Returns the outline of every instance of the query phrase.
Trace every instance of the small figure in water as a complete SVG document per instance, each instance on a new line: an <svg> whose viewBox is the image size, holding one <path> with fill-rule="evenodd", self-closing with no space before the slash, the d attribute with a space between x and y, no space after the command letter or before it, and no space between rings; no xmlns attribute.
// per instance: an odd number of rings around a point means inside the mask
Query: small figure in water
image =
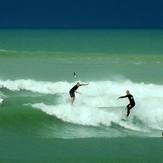
<svg viewBox="0 0 163 163"><path fill-rule="evenodd" d="M73 77L76 77L77 76L75 72L73 72Z"/></svg>
<svg viewBox="0 0 163 163"><path fill-rule="evenodd" d="M81 95L81 93L76 91L80 86L84 86L89 84L80 84L79 82L72 88L71 89L69 92L71 98L70 102L71 100L71 104L73 104L75 100L75 91L76 93L80 93Z"/></svg>
<svg viewBox="0 0 163 163"><path fill-rule="evenodd" d="M126 106L127 110L127 114L126 117L128 117L130 113L130 111L135 105L134 97L130 94L129 89L128 91L127 89L126 94L125 96L121 96L117 99L121 98L125 98L128 97L130 103Z"/></svg>

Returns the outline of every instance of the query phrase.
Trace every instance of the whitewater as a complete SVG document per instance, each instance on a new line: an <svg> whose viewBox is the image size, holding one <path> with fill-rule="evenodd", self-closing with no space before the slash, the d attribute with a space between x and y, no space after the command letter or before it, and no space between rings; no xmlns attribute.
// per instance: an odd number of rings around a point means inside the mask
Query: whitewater
<svg viewBox="0 0 163 163"><path fill-rule="evenodd" d="M60 120L66 123L70 123L76 125L88 126L92 126L96 127L103 126L115 128L116 127L126 129L130 131L136 131L135 134L136 136L138 132L143 133L142 135L154 136L158 135L154 133L161 132L163 129L163 112L162 108L163 104L162 100L163 92L163 86L159 85L140 83L135 83L128 80L122 82L112 81L88 81L89 85L80 87L78 91L83 93L81 94L76 94L76 99L73 106L70 104L69 89L75 85L77 81L73 82L62 81L56 82L50 82L38 81L29 79L27 80L22 79L18 80L12 80L0 81L1 95L1 105L5 104L5 99L9 98L5 94L5 92L9 91L13 92L13 97L18 96L25 97L29 97L28 102L23 101L22 106L26 105L30 106L34 109L38 109L44 113ZM131 90L131 94L133 94L136 102L136 106L132 109L129 117L127 122L123 122L121 119L125 117L126 113L125 107L128 103L128 99L118 99L118 97L125 94L126 89ZM78 82L83 83L82 80ZM104 138L106 135L103 135Z"/></svg>

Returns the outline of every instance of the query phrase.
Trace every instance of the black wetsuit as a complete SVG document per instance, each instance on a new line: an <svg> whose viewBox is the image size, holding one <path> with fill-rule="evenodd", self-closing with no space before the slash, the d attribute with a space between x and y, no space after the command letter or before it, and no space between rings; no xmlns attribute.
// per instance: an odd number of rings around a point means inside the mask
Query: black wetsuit
<svg viewBox="0 0 163 163"><path fill-rule="evenodd" d="M129 95L118 97L120 98L124 98L128 97L128 98L130 102L126 107L127 107L127 117L128 117L130 113L130 109L132 109L135 105L134 97L130 94Z"/></svg>
<svg viewBox="0 0 163 163"><path fill-rule="evenodd" d="M74 97L75 97L75 92L79 87L80 86L82 85L77 86L76 84L69 92L71 98Z"/></svg>

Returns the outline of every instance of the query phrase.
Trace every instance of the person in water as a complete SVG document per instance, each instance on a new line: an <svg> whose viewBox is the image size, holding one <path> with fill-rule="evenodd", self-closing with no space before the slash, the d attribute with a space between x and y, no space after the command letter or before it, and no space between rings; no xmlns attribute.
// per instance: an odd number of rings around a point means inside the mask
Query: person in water
<svg viewBox="0 0 163 163"><path fill-rule="evenodd" d="M73 77L76 77L77 76L75 72L73 72Z"/></svg>
<svg viewBox="0 0 163 163"><path fill-rule="evenodd" d="M76 91L80 86L84 86L89 84L80 84L79 82L72 88L71 89L69 92L71 98L70 102L71 100L71 104L73 104L75 100L75 91L76 93L80 93L81 95L81 93Z"/></svg>
<svg viewBox="0 0 163 163"><path fill-rule="evenodd" d="M125 96L121 96L117 99L122 98L126 98L127 97L128 98L130 103L126 106L127 110L127 114L126 117L128 117L130 113L130 111L135 105L134 97L130 94L129 89L128 91L127 89L126 94Z"/></svg>

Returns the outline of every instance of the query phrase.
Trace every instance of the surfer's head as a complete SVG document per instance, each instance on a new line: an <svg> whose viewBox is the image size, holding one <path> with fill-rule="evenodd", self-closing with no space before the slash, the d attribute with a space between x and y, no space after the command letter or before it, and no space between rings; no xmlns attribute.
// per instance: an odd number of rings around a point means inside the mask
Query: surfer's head
<svg viewBox="0 0 163 163"><path fill-rule="evenodd" d="M75 85L79 86L81 84L79 82Z"/></svg>
<svg viewBox="0 0 163 163"><path fill-rule="evenodd" d="M126 93L128 96L130 94L129 90L127 90Z"/></svg>

